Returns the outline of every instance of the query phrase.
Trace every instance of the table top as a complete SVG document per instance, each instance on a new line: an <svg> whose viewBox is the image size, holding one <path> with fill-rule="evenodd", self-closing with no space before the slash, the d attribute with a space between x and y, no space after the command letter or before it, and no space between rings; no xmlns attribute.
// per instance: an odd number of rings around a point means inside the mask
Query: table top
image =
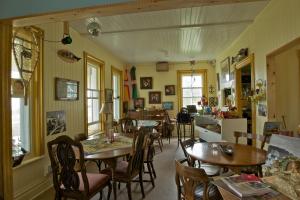
<svg viewBox="0 0 300 200"><path fill-rule="evenodd" d="M100 137L88 140L85 140L80 143L82 143L85 154L85 159L88 160L97 160L115 158L130 154L132 151L132 143L133 139L128 137L117 135L117 137L115 137L115 141L111 143L107 142L107 140L105 136L100 136Z"/></svg>
<svg viewBox="0 0 300 200"><path fill-rule="evenodd" d="M266 159L266 151L251 146L239 144L230 143L226 142L204 142L202 143L195 143L192 147L188 147L187 152L192 158L208 163L221 166L256 166L264 164ZM224 144L229 145L233 148L233 155L228 155L221 151L219 147L220 144Z"/></svg>
<svg viewBox="0 0 300 200"><path fill-rule="evenodd" d="M154 127L158 125L159 123L155 120L138 120L138 127Z"/></svg>

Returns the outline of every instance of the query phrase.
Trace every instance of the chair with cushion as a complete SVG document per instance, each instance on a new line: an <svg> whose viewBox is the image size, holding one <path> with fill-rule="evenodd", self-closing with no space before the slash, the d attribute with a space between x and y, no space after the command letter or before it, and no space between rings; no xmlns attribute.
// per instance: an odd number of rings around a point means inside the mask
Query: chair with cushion
<svg viewBox="0 0 300 200"><path fill-rule="evenodd" d="M149 129L144 128L140 128L138 132L137 130L134 135L133 142L133 151L132 155L129 156L127 161L119 161L115 169L114 180L117 182L126 183L128 194L128 196L129 200L133 199L132 198L131 189L131 182L133 182L134 178L138 176L139 176L139 181L143 198L145 197L143 185L143 173L144 153L148 137L149 137ZM109 169L105 169L100 172L107 174L111 177L111 170Z"/></svg>
<svg viewBox="0 0 300 200"><path fill-rule="evenodd" d="M175 179L177 187L178 195L178 200L222 200L222 197L217 188L217 187L210 183L210 179L205 172L205 170L200 168L195 168L182 164L187 160L180 160L182 161L175 160L176 174Z"/></svg>
<svg viewBox="0 0 300 200"><path fill-rule="evenodd" d="M81 143L73 140L67 136L61 136L49 142L48 141L47 146L52 168L53 174L53 182L56 193L55 199L59 200L63 197L84 200L91 199L96 193L100 192L100 199L102 199L102 192L103 188L108 187L108 199L110 198L111 190L111 185L109 176L105 174L93 173L87 173L85 164L84 159L84 155L83 148ZM78 160L80 164L76 164L76 160Z"/></svg>
<svg viewBox="0 0 300 200"><path fill-rule="evenodd" d="M191 138L184 141L183 142L180 138L180 144L187 161L189 166L194 167L196 167L195 159L194 161L189 155L186 150L186 148L193 146L196 141L195 139ZM201 163L199 160L197 163L197 167L200 168L204 169L207 175L210 176L216 176L220 174L221 168L218 166L212 165L205 163Z"/></svg>

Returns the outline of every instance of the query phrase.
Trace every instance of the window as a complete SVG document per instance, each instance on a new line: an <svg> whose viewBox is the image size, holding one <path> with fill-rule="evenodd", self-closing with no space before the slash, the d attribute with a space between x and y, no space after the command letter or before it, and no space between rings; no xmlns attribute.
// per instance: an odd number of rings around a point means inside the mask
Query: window
<svg viewBox="0 0 300 200"><path fill-rule="evenodd" d="M113 67L112 68L112 80L113 98L113 119L117 121L121 118L121 105L122 99L121 101L122 94L121 96L122 88L121 84L122 82L122 71L119 70Z"/></svg>
<svg viewBox="0 0 300 200"><path fill-rule="evenodd" d="M179 108L183 107L187 107L187 105L196 105L197 109L198 110L202 108L198 105L198 103L203 95L207 96L206 91L206 70L195 70L193 71L178 71L178 83L180 99L179 104Z"/></svg>
<svg viewBox="0 0 300 200"><path fill-rule="evenodd" d="M87 104L86 113L87 128L88 135L94 134L97 133L102 130L101 116L99 113L101 107L100 106L102 102L101 95L101 91L103 91L104 79L103 77L104 75L103 69L104 63L101 61L92 56L85 53L86 77L86 106Z"/></svg>
<svg viewBox="0 0 300 200"><path fill-rule="evenodd" d="M12 152L13 156L17 156L22 152L21 148L27 151L25 159L29 159L38 156L42 155L44 153L43 132L44 132L43 125L43 106L42 104L43 100L42 87L43 89L42 80L42 67L41 63L43 53L42 42L43 32L39 29L31 27L33 31L37 32L38 37L37 39L39 47L40 52L39 61L31 77L29 85L27 89L26 95L27 99L25 103L24 88L15 58L12 50L12 64L11 68L12 88L11 104L12 114ZM29 36L24 33L23 37L15 40L16 43L20 43L24 40L28 40Z"/></svg>

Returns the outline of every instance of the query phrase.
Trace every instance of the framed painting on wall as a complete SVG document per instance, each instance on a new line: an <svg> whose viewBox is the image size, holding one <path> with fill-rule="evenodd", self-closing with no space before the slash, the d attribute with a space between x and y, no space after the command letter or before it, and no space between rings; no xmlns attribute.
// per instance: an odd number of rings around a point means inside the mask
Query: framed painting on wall
<svg viewBox="0 0 300 200"><path fill-rule="evenodd" d="M145 104L144 100L145 102L144 98L137 98L135 99L134 100L134 108L137 109L144 109Z"/></svg>
<svg viewBox="0 0 300 200"><path fill-rule="evenodd" d="M140 89L152 89L152 77L141 77L140 80Z"/></svg>
<svg viewBox="0 0 300 200"><path fill-rule="evenodd" d="M154 92L149 92L149 104L161 104L161 92L159 91L152 91Z"/></svg>
<svg viewBox="0 0 300 200"><path fill-rule="evenodd" d="M78 100L79 98L79 81L72 80L60 78L55 78L55 100L67 100L71 101L72 100Z"/></svg>
<svg viewBox="0 0 300 200"><path fill-rule="evenodd" d="M168 95L175 95L175 85L165 85L165 93L166 97Z"/></svg>
<svg viewBox="0 0 300 200"><path fill-rule="evenodd" d="M162 102L162 108L166 110L173 110L173 102Z"/></svg>
<svg viewBox="0 0 300 200"><path fill-rule="evenodd" d="M220 64L221 68L221 83L225 83L228 82L230 77L229 78L230 74L229 76L230 72L230 57L225 58L224 60L222 60Z"/></svg>

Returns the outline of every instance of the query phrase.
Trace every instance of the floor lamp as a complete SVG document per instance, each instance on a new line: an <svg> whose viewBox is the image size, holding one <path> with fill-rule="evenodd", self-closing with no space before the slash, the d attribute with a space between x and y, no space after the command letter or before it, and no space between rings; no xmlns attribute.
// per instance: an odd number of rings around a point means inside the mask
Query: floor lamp
<svg viewBox="0 0 300 200"><path fill-rule="evenodd" d="M104 102L101 107L100 112L100 114L105 114L104 125L104 131L106 136L109 137L109 131L108 131L110 127L109 124L110 124L109 119L109 114L112 114L112 103L108 102Z"/></svg>

